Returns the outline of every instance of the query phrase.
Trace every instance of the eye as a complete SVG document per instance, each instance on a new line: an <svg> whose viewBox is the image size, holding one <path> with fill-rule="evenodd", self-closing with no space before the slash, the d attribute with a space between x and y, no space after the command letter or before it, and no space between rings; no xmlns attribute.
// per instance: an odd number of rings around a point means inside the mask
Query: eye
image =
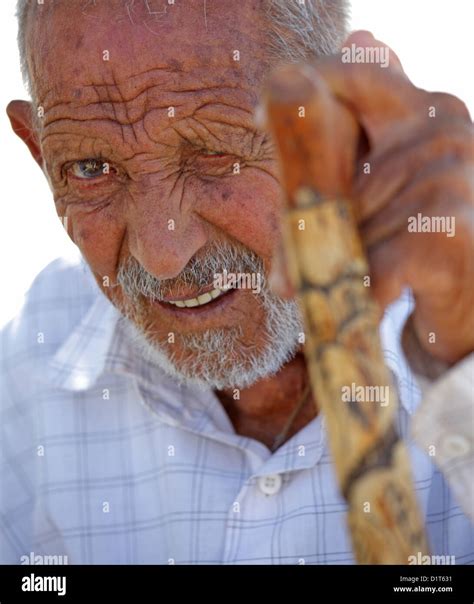
<svg viewBox="0 0 474 604"><path fill-rule="evenodd" d="M227 155L227 153L205 149L201 149L199 152L201 156L208 157L222 157Z"/></svg>
<svg viewBox="0 0 474 604"><path fill-rule="evenodd" d="M69 170L72 175L77 178L87 180L95 179L111 172L111 167L107 162L100 158L87 158L89 159L79 160L69 165Z"/></svg>

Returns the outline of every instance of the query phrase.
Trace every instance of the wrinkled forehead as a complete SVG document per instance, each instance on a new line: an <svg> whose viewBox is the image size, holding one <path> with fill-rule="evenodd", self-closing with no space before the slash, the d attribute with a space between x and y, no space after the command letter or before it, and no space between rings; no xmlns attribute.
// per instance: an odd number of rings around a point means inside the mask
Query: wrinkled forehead
<svg viewBox="0 0 474 604"><path fill-rule="evenodd" d="M259 86L267 68L264 53L266 38L266 23L262 0L175 0L173 4L166 0L57 0L53 3L35 6L29 17L27 30L30 68L38 102L45 105L54 104L56 97L78 99L91 88L114 84L120 88L120 94L130 97L151 80L165 89L177 86L191 91L200 88L225 87L244 90L256 98Z"/></svg>

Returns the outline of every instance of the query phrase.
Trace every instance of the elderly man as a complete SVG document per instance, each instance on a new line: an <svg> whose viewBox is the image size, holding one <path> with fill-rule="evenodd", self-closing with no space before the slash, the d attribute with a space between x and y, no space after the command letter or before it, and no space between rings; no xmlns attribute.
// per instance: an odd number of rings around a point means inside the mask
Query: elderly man
<svg viewBox="0 0 474 604"><path fill-rule="evenodd" d="M55 0L19 0L20 51L33 102L12 101L7 109L14 131L22 138L49 181L58 213L81 254L77 262L56 261L37 276L19 316L3 331L1 510L1 562L15 564L32 555L66 556L69 563L175 563L342 564L354 562L346 521L346 505L336 483L322 414L308 387L307 369L301 346L303 328L297 304L278 283L285 276L274 260L280 237L281 190L275 147L270 134L253 119L267 76L277 64L335 54L345 38L346 7L343 0L185 0ZM350 107L366 135L354 184L360 228L370 261L372 294L386 312L380 328L387 364L394 374L401 403L396 427L408 441L414 484L433 553L460 564L474 563L469 466L472 456L472 401L469 381L474 347L473 289L472 128L465 106L455 97L422 91L409 82L393 52L388 65L361 66L345 54L326 58L320 70L329 87ZM411 218L447 217L456 230L406 228ZM387 48L362 31L347 40L346 48ZM270 289L268 277L272 268L276 286Z"/></svg>

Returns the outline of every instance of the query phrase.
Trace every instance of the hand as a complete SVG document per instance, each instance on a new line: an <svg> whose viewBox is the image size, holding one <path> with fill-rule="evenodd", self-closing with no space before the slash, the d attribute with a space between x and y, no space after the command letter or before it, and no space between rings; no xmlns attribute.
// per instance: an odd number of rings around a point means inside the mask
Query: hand
<svg viewBox="0 0 474 604"><path fill-rule="evenodd" d="M353 194L361 235L366 247L370 267L372 292L382 309L398 298L405 287L411 287L415 298L415 308L410 323L422 349L437 360L449 364L454 363L474 349L474 160L473 127L468 111L460 100L448 94L427 92L414 86L404 73L396 55L390 50L388 67L384 68L377 64L343 63L339 54L319 61L316 68L336 96L351 108L367 139L367 144L359 156L353 184ZM356 32L349 37L343 46L388 48L367 32ZM280 290L286 284L280 279Z"/></svg>

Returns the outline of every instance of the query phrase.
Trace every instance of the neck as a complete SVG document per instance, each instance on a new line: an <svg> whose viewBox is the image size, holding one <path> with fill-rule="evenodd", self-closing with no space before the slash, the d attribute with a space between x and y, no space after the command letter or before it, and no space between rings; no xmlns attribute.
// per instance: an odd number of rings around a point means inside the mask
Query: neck
<svg viewBox="0 0 474 604"><path fill-rule="evenodd" d="M250 387L239 391L239 398L234 400L233 391L220 391L216 393L224 407L237 433L263 442L268 448L273 449L275 444L280 445L284 443L314 418L317 414L316 406L309 388L309 380L304 355L300 353L289 362L274 376L261 380Z"/></svg>

